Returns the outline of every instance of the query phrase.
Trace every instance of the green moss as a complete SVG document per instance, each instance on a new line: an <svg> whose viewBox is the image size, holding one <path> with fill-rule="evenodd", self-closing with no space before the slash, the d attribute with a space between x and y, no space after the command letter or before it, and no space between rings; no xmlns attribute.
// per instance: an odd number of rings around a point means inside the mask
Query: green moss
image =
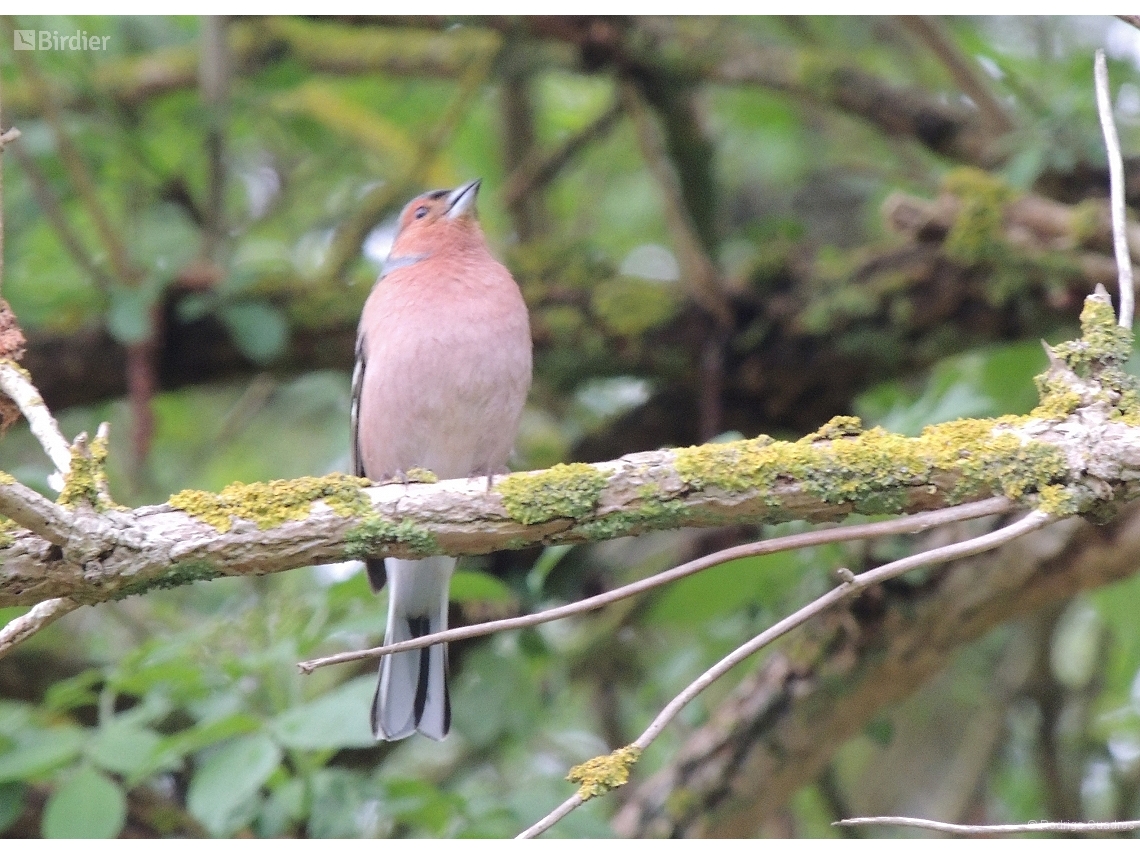
<svg viewBox="0 0 1140 855"><path fill-rule="evenodd" d="M437 539L429 530L406 519L397 523L372 515L346 533L344 541L344 553L346 558L361 560L381 554L387 547L397 544L407 545L416 556L427 556L439 553Z"/></svg>
<svg viewBox="0 0 1140 855"><path fill-rule="evenodd" d="M984 170L969 167L952 170L943 181L943 189L960 199L962 206L945 240L944 247L948 257L963 264L970 265L1004 260L1007 253L1003 231L1005 206L1013 197L1012 190L1002 181Z"/></svg>
<svg viewBox="0 0 1140 855"><path fill-rule="evenodd" d="M170 497L167 504L209 524L222 532L230 531L234 517L255 521L260 529L270 529L290 520L299 520L308 517L313 502L322 500L340 516L351 516L369 511L371 504L362 489L370 484L366 479L335 473L320 477L307 477L250 484L234 483L216 494L197 490L185 490Z"/></svg>
<svg viewBox="0 0 1140 855"><path fill-rule="evenodd" d="M6 472L0 470L0 485L5 485L10 484L17 483L17 479L13 476Z"/></svg>
<svg viewBox="0 0 1140 855"><path fill-rule="evenodd" d="M681 304L680 294L671 283L664 283L629 277L617 277L609 281L602 283L594 290L591 300L591 307L596 315L609 330L618 335L635 336L640 335L667 322L675 316Z"/></svg>
<svg viewBox="0 0 1140 855"><path fill-rule="evenodd" d="M610 513L601 518L580 523L572 530L591 540L602 541L638 533L647 529L660 530L680 528L694 521L694 513L682 500L649 498L645 500L636 507L626 510Z"/></svg>
<svg viewBox="0 0 1140 855"><path fill-rule="evenodd" d="M681 449L676 452L676 469L690 487L739 492L751 489L770 493L779 482L793 483L829 504L852 504L857 512L872 514L897 512L906 506L909 488L931 485L938 477L952 476L954 485L949 497L956 502L973 496L997 493L1016 498L1062 480L1069 474L1063 453L1051 445L1035 441L1024 442L1012 432L999 429L1013 426L1015 421L966 419L926 428L918 438L899 436L876 427L858 435L819 440L817 433L812 442L776 442L751 440Z"/></svg>
<svg viewBox="0 0 1140 855"><path fill-rule="evenodd" d="M224 575L218 567L206 560L198 560L175 563L159 577L125 585L114 593L114 599L120 599L158 589L174 588L200 581L208 581Z"/></svg>
<svg viewBox="0 0 1140 855"><path fill-rule="evenodd" d="M1093 239L1101 234L1104 221L1104 200L1088 199L1072 207L1070 217L1070 227L1072 231L1074 243L1078 246L1085 246Z"/></svg>
<svg viewBox="0 0 1140 855"><path fill-rule="evenodd" d="M528 525L560 518L578 519L592 512L607 482L606 476L588 463L559 464L539 473L518 473L510 475L495 485L495 491L501 495L507 512L512 519Z"/></svg>
<svg viewBox="0 0 1140 855"><path fill-rule="evenodd" d="M606 755L593 758L572 768L567 776L567 780L579 784L578 795L584 800L599 796L628 783L631 769L640 757L641 749L633 745L629 745Z"/></svg>
<svg viewBox="0 0 1140 855"><path fill-rule="evenodd" d="M429 470L417 467L413 467L405 473L405 478L408 483L438 483L439 479L437 475Z"/></svg>

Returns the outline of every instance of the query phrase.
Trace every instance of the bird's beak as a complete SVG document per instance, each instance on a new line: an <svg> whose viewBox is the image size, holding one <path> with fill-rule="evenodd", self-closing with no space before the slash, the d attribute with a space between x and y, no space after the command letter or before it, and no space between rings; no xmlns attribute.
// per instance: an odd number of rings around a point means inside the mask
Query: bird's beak
<svg viewBox="0 0 1140 855"><path fill-rule="evenodd" d="M448 211L446 215L448 219L457 219L472 211L482 179L475 179L453 190L447 198Z"/></svg>

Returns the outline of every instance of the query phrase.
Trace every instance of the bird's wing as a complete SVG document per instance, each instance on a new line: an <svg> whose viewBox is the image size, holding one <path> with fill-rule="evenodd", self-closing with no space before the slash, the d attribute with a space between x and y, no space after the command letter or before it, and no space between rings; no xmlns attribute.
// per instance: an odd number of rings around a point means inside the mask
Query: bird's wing
<svg viewBox="0 0 1140 855"><path fill-rule="evenodd" d="M359 424L359 416L366 364L366 349L364 330L360 329L356 345L355 362L352 380L350 413L351 417L351 465L353 474L359 477L365 477L364 466L360 449Z"/></svg>

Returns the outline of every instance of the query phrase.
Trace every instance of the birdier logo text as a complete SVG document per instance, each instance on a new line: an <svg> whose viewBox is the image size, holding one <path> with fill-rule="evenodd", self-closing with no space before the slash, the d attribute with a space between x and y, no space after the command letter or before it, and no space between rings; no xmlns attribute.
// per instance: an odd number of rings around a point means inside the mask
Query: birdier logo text
<svg viewBox="0 0 1140 855"><path fill-rule="evenodd" d="M85 31L78 30L71 34L62 34L57 31L26 29L15 29L13 33L13 46L15 50L97 51L106 50L110 36L98 36L90 35Z"/></svg>

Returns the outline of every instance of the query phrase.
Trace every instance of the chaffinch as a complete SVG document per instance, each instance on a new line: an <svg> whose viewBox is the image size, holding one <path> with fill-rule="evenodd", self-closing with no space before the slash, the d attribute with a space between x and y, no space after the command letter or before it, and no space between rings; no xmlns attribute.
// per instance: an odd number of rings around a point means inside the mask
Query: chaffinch
<svg viewBox="0 0 1140 855"><path fill-rule="evenodd" d="M376 481L402 477L414 467L429 470L442 479L493 475L505 471L531 380L532 348L527 309L511 273L491 255L474 212L480 179L456 188L425 193L409 202L400 215L397 234L383 272L365 303L359 327L352 392L352 456L354 473ZM397 740L419 732L439 741L450 728L446 644L427 648L383 657L372 709L373 730L378 739ZM390 584L385 645L447 629L448 587L457 559L441 555L421 560L375 559L365 562L373 591Z"/></svg>

